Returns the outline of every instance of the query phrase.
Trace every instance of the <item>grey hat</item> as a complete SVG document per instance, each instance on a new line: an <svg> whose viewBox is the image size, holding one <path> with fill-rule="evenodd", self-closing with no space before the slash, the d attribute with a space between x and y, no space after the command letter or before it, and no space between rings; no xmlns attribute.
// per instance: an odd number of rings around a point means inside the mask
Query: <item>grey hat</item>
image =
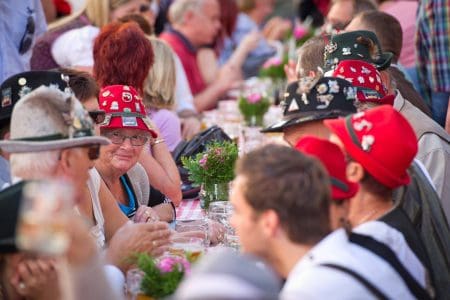
<svg viewBox="0 0 450 300"><path fill-rule="evenodd" d="M216 249L204 256L193 269L192 273L185 278L182 283L173 296L173 299L187 300L217 299L277 299L281 286L281 281L270 268L263 264L254 257L246 255L242 255L232 250L222 249Z"/></svg>
<svg viewBox="0 0 450 300"><path fill-rule="evenodd" d="M6 140L0 141L0 147L4 150L11 153L32 152L36 152L45 151L96 144L104 145L109 144L109 140L100 136L95 136L92 120L79 101L69 92L64 92L53 86L40 86L40 87L21 98L16 104L12 112L10 128L10 140Z"/></svg>

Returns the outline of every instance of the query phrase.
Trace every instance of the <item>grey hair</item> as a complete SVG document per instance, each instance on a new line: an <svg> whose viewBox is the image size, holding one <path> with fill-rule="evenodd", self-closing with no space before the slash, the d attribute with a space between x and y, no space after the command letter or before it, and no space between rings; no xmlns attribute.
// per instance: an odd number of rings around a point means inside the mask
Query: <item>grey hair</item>
<svg viewBox="0 0 450 300"><path fill-rule="evenodd" d="M51 151L36 152L22 153L13 153L10 155L11 171L11 175L25 179L31 179L46 178L51 176L55 173L59 160L60 150L55 150Z"/></svg>
<svg viewBox="0 0 450 300"><path fill-rule="evenodd" d="M171 5L169 9L168 15L170 23L173 24L180 24L184 22L184 16L187 11L191 11L198 12L202 7L205 0L175 0Z"/></svg>

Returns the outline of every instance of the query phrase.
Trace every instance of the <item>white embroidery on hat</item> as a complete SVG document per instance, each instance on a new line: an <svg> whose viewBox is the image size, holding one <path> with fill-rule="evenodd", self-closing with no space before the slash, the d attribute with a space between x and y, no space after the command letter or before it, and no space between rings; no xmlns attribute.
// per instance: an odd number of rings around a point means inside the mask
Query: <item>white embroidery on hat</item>
<svg viewBox="0 0 450 300"><path fill-rule="evenodd" d="M330 80L328 81L329 91L331 93L339 93L339 89L340 87L337 81L335 80Z"/></svg>
<svg viewBox="0 0 450 300"><path fill-rule="evenodd" d="M123 88L124 91L130 91L130 87L126 85L124 85Z"/></svg>
<svg viewBox="0 0 450 300"><path fill-rule="evenodd" d="M22 86L24 86L27 82L26 78L22 77L18 79L18 84Z"/></svg>
<svg viewBox="0 0 450 300"><path fill-rule="evenodd" d="M299 107L295 99L292 99L290 106L289 104L288 112L296 111L299 110Z"/></svg>
<svg viewBox="0 0 450 300"><path fill-rule="evenodd" d="M361 76L357 76L359 77L357 79L359 83L364 84L365 83L365 79Z"/></svg>
<svg viewBox="0 0 450 300"><path fill-rule="evenodd" d="M365 114L365 112L363 111L361 112L360 112L353 114L352 118L354 119L358 119L364 116Z"/></svg>
<svg viewBox="0 0 450 300"><path fill-rule="evenodd" d="M305 105L308 105L309 103L309 101L308 101L306 93L303 93L301 99Z"/></svg>
<svg viewBox="0 0 450 300"><path fill-rule="evenodd" d="M364 74L369 74L372 72L370 70L363 66L362 65L361 72Z"/></svg>
<svg viewBox="0 0 450 300"><path fill-rule="evenodd" d="M342 66L339 70L340 73L344 73L345 71L345 70Z"/></svg>
<svg viewBox="0 0 450 300"><path fill-rule="evenodd" d="M342 48L342 55L349 56L347 55L351 55L351 48L349 47L346 47Z"/></svg>
<svg viewBox="0 0 450 300"><path fill-rule="evenodd" d="M31 88L27 86L23 86L19 91L18 96L19 94L19 98L21 98L30 93L32 90Z"/></svg>
<svg viewBox="0 0 450 300"><path fill-rule="evenodd" d="M328 44L325 47L325 51L328 53L332 53L337 50L337 46L338 47L336 43L332 43L332 42Z"/></svg>
<svg viewBox="0 0 450 300"><path fill-rule="evenodd" d="M354 129L357 131L361 131L365 129L367 130L365 131L369 131L372 127L373 126L371 122L370 122L365 119L360 120L362 121L355 121L353 124Z"/></svg>
<svg viewBox="0 0 450 300"><path fill-rule="evenodd" d="M108 89L106 92L105 90L102 94L103 97L106 97L110 95L111 93Z"/></svg>
<svg viewBox="0 0 450 300"><path fill-rule="evenodd" d="M122 92L122 101L125 102L131 102L133 99L133 97L131 93L129 92Z"/></svg>
<svg viewBox="0 0 450 300"><path fill-rule="evenodd" d="M350 67L350 71L356 73L356 69L354 67Z"/></svg>
<svg viewBox="0 0 450 300"><path fill-rule="evenodd" d="M11 92L11 88L7 88L2 90L2 98L1 107L6 107L12 105Z"/></svg>
<svg viewBox="0 0 450 300"><path fill-rule="evenodd" d="M327 92L328 90L328 88L326 84L324 83L320 84L316 87L316 89L319 94L323 94Z"/></svg>
<svg viewBox="0 0 450 300"><path fill-rule="evenodd" d="M369 76L369 79L370 83L374 83L375 79L371 76Z"/></svg>
<svg viewBox="0 0 450 300"><path fill-rule="evenodd" d="M119 108L118 102L116 101L114 101L111 103L110 110L118 110Z"/></svg>
<svg viewBox="0 0 450 300"><path fill-rule="evenodd" d="M137 112L141 112L141 109L139 103L137 103L136 101L135 106Z"/></svg>
<svg viewBox="0 0 450 300"><path fill-rule="evenodd" d="M367 152L370 151L370 150L373 145L375 141L375 139L373 135L363 135L362 137L361 146L363 150Z"/></svg>
<svg viewBox="0 0 450 300"><path fill-rule="evenodd" d="M364 58L364 55L359 53L357 53L358 56L362 58Z"/></svg>
<svg viewBox="0 0 450 300"><path fill-rule="evenodd" d="M102 106L106 106L107 105L107 101L105 99L102 103Z"/></svg>
<svg viewBox="0 0 450 300"><path fill-rule="evenodd" d="M345 95L346 93L346 99L349 100L354 100L356 97L356 88L352 87L347 87L344 90Z"/></svg>
<svg viewBox="0 0 450 300"><path fill-rule="evenodd" d="M353 48L357 48L358 46L358 44L356 42L353 46L355 47Z"/></svg>
<svg viewBox="0 0 450 300"><path fill-rule="evenodd" d="M328 95L318 95L317 98L318 102L323 103L315 107L318 109L323 109L327 108L332 100L333 100L334 96L330 94L326 94Z"/></svg>

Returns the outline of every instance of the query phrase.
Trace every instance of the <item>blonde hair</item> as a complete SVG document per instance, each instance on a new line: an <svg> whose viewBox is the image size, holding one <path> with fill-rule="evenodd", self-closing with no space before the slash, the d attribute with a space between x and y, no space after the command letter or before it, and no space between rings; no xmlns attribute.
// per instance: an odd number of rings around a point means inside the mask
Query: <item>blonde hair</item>
<svg viewBox="0 0 450 300"><path fill-rule="evenodd" d="M90 21L96 26L101 28L102 27L110 22L110 15L111 11L126 3L131 0L87 0L86 9L86 14Z"/></svg>
<svg viewBox="0 0 450 300"><path fill-rule="evenodd" d="M184 19L184 16L187 11L198 11L201 7L203 4L204 0L176 0L169 6L168 18L171 24L179 24L183 23Z"/></svg>
<svg viewBox="0 0 450 300"><path fill-rule="evenodd" d="M150 70L144 83L144 105L149 108L155 108L159 109L164 108L171 109L173 106L175 101L174 93L176 81L176 73L174 55L175 55L171 48L163 41L157 38L152 37L148 37L152 45L155 58L154 63Z"/></svg>

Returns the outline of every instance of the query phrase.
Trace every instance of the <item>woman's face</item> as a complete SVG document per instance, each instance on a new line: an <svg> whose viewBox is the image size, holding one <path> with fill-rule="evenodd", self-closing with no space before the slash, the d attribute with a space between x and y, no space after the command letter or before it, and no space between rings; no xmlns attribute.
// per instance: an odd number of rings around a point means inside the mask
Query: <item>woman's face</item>
<svg viewBox="0 0 450 300"><path fill-rule="evenodd" d="M110 17L111 21L115 21L120 18L130 14L139 14L143 16L149 23L153 28L156 16L154 14L151 8L152 1L146 0L131 0L111 11ZM152 0L155 1L157 0Z"/></svg>
<svg viewBox="0 0 450 300"><path fill-rule="evenodd" d="M127 172L136 164L143 149L149 139L149 134L144 131L136 129L109 129L102 132L102 134L110 139L112 144L101 147L99 162L108 166L123 174Z"/></svg>

